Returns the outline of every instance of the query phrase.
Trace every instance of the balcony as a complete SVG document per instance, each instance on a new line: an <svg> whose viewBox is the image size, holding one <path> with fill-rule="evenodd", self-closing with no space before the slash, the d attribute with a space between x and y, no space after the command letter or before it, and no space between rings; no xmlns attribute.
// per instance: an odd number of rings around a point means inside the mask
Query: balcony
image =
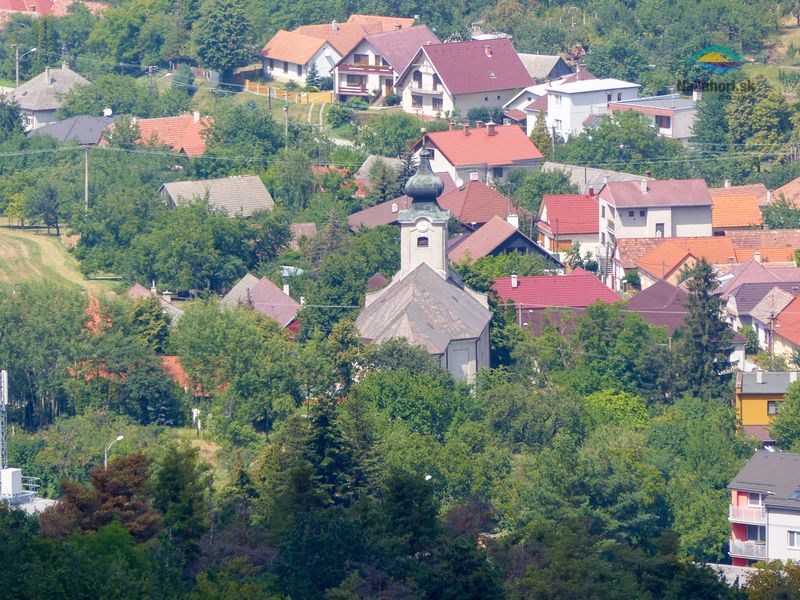
<svg viewBox="0 0 800 600"><path fill-rule="evenodd" d="M369 96L369 92L366 86L355 86L339 85L337 89L337 93L342 95L363 96Z"/></svg>
<svg viewBox="0 0 800 600"><path fill-rule="evenodd" d="M729 553L731 557L738 557L756 560L763 560L767 558L767 548L765 543L750 541L735 540L731 539L729 542Z"/></svg>
<svg viewBox="0 0 800 600"><path fill-rule="evenodd" d="M442 95L443 88L440 85L435 88L431 87L425 87L421 86L414 82L411 87L412 92L413 94L434 95Z"/></svg>
<svg viewBox="0 0 800 600"><path fill-rule="evenodd" d="M615 232L615 222L616 221L608 219L610 220L607 220L607 225L606 227L607 231L611 232Z"/></svg>
<svg viewBox="0 0 800 600"><path fill-rule="evenodd" d="M393 76L393 71L392 67L384 66L376 66L360 64L339 64L338 69L339 73L360 74L378 74L386 76Z"/></svg>
<svg viewBox="0 0 800 600"><path fill-rule="evenodd" d="M762 507L731 506L729 508L729 521L734 522L761 525L766 524L766 509Z"/></svg>

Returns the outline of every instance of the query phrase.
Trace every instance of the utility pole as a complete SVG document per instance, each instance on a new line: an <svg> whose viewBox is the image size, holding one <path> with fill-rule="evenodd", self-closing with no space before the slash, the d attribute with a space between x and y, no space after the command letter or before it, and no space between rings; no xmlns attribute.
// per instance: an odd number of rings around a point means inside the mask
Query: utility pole
<svg viewBox="0 0 800 600"><path fill-rule="evenodd" d="M154 65L150 65L147 67L148 75L148 95L152 97L153 91L153 79Z"/></svg>
<svg viewBox="0 0 800 600"><path fill-rule="evenodd" d="M551 144L552 150L552 160L554 161L556 160L555 153L555 148L556 130L555 125L553 125L552 128ZM542 118L541 116L538 118Z"/></svg>
<svg viewBox="0 0 800 600"><path fill-rule="evenodd" d="M284 126L285 144L288 148L288 104L285 104L283 108L284 114Z"/></svg>
<svg viewBox="0 0 800 600"><path fill-rule="evenodd" d="M18 88L19 86L19 82L20 78L19 73L19 68L20 56L19 52L20 44L13 44L15 51L15 87Z"/></svg>
<svg viewBox="0 0 800 600"><path fill-rule="evenodd" d="M89 209L89 147L84 145L84 190L85 210L88 215Z"/></svg>

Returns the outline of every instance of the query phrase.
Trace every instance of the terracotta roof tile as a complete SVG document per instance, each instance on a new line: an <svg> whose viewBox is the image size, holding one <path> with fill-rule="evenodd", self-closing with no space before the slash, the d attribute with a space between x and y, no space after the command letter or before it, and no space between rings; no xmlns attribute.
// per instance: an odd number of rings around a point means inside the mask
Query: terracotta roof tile
<svg viewBox="0 0 800 600"><path fill-rule="evenodd" d="M455 42L443 44L424 46L422 50L431 62L447 90L454 95L526 88L531 85L533 81L509 40L505 38L488 40Z"/></svg>
<svg viewBox="0 0 800 600"><path fill-rule="evenodd" d="M725 187L721 189L725 191L712 191L712 227L719 229L762 225L763 221L756 194L750 194L728 193Z"/></svg>
<svg viewBox="0 0 800 600"><path fill-rule="evenodd" d="M316 53L326 42L324 38L317 36L307 35L298 31L279 30L267 43L260 52L262 56L276 60L289 62L304 65L310 61Z"/></svg>
<svg viewBox="0 0 800 600"><path fill-rule="evenodd" d="M508 198L480 181L469 180L461 189L456 188L439 198L438 203L442 208L451 212L453 217L462 223L468 224L488 222L493 216L498 216L504 219L508 216L509 212L516 213L516 209Z"/></svg>
<svg viewBox="0 0 800 600"><path fill-rule="evenodd" d="M597 196L592 196L577 194L547 194L543 196L538 215L538 224L540 229L548 232L568 235L579 234L597 234L599 230L599 213ZM546 220L541 219L546 215Z"/></svg>
<svg viewBox="0 0 800 600"><path fill-rule="evenodd" d="M467 136L463 130L433 132L425 134L429 146L438 149L453 166L483 165L496 166L512 165L516 162L541 159L543 155L518 125L494 125L494 135L490 135L488 127L470 129ZM421 145L421 140L415 145L415 149Z"/></svg>
<svg viewBox="0 0 800 600"><path fill-rule="evenodd" d="M453 262L459 262L468 258L471 262L488 255L511 236L518 232L517 228L500 217L494 216L487 222L449 252L449 259Z"/></svg>
<svg viewBox="0 0 800 600"><path fill-rule="evenodd" d="M769 193L766 187L763 183L747 184L743 185L717 188L709 188L713 200L716 194L729 196L742 195L755 195L757 199L759 207L768 203L769 197Z"/></svg>
<svg viewBox="0 0 800 600"><path fill-rule="evenodd" d="M148 143L152 142L170 147L173 151L184 154L189 157L199 156L204 153L206 145L203 133L205 129L213 123L212 119L208 117L201 117L197 119L193 114L187 114L174 117L169 117L145 119L137 119L136 122L140 130L140 143Z"/></svg>
<svg viewBox="0 0 800 600"><path fill-rule="evenodd" d="M513 289L510 277L497 278L493 287L503 301L513 300L519 308L548 308L552 307L583 308L591 305L598 301L614 303L621 299L594 275L578 267L567 276L521 276L517 278L518 286Z"/></svg>
<svg viewBox="0 0 800 600"><path fill-rule="evenodd" d="M654 248L664 240L657 238L622 238L617 240L616 260L624 269L628 269L636 267L636 262L643 256L654 249Z"/></svg>
<svg viewBox="0 0 800 600"><path fill-rule="evenodd" d="M794 248L800 248L800 229L778 229L776 230L735 230L725 231L725 237L732 239L737 247L768 247L773 248L785 246L790 246Z"/></svg>
<svg viewBox="0 0 800 600"><path fill-rule="evenodd" d="M397 30L391 30L368 36L366 40L379 51L381 55L397 73L401 73L422 46L441 43L440 41L426 25L421 25Z"/></svg>
<svg viewBox="0 0 800 600"><path fill-rule="evenodd" d="M778 188L773 191L772 198L776 200L783 196L788 201L796 205L800 205L800 177L797 178Z"/></svg>
<svg viewBox="0 0 800 600"><path fill-rule="evenodd" d="M800 345L800 296L794 298L784 309L778 316L775 322L775 334L783 338L796 345Z"/></svg>

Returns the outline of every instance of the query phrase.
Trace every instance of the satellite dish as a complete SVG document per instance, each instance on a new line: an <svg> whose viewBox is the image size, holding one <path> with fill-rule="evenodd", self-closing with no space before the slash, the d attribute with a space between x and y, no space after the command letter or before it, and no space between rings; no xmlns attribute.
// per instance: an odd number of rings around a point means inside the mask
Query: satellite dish
<svg viewBox="0 0 800 600"><path fill-rule="evenodd" d="M108 117L112 116L113 114L113 110L110 108L107 108L103 109L103 116Z"/></svg>
<svg viewBox="0 0 800 600"><path fill-rule="evenodd" d="M456 187L460 189L461 188L464 186L464 183L462 179L460 178L459 177L456 181Z"/></svg>

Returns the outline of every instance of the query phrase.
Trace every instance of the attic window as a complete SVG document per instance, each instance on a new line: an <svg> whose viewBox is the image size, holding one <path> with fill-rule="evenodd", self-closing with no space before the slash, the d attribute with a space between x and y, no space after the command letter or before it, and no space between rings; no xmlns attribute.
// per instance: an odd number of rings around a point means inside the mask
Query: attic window
<svg viewBox="0 0 800 600"><path fill-rule="evenodd" d="M496 76L494 72L492 71L489 72L490 78L495 78Z"/></svg>
<svg viewBox="0 0 800 600"><path fill-rule="evenodd" d="M799 500L800 498L800 490L795 490L790 496L789 498L793 500Z"/></svg>

